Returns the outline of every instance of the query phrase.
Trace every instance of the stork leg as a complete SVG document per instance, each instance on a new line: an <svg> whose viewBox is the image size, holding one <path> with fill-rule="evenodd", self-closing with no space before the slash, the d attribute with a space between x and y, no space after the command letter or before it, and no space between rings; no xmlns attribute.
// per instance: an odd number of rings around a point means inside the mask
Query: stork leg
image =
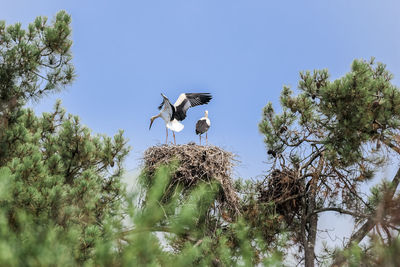
<svg viewBox="0 0 400 267"><path fill-rule="evenodd" d="M168 141L168 128L166 128L166 142L165 142L167 145Z"/></svg>
<svg viewBox="0 0 400 267"><path fill-rule="evenodd" d="M201 147L201 133L199 136L200 141L199 145L200 144Z"/></svg>
<svg viewBox="0 0 400 267"><path fill-rule="evenodd" d="M208 145L208 136L206 131L206 145Z"/></svg>
<svg viewBox="0 0 400 267"><path fill-rule="evenodd" d="M174 143L174 145L176 145L175 134L173 130Z"/></svg>

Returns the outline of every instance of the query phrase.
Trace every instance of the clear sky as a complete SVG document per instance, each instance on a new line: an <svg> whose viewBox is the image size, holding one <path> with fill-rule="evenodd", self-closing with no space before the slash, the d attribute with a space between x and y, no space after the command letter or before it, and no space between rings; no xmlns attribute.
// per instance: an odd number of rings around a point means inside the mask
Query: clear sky
<svg viewBox="0 0 400 267"><path fill-rule="evenodd" d="M159 93L164 92L173 102L181 92L210 92L214 98L208 106L200 106L189 110L184 130L177 134L177 143L184 143L199 140L194 131L195 124L208 108L212 125L208 135L210 143L220 146L237 154L241 163L235 170L235 175L245 178L255 178L268 168L265 162L268 158L257 125L260 120L262 108L270 100L279 108L279 95L283 84L296 88L299 71L328 68L334 79L347 72L353 59L374 57L388 65L388 69L394 73L396 85L400 80L400 2L379 0L293 1L184 0L108 1L0 0L0 18L8 24L20 22L25 26L37 16L42 15L52 18L58 10L65 9L72 17L74 63L78 75L74 84L65 91L45 99L33 106L37 112L50 111L56 99L60 98L68 112L79 115L83 123L96 132L112 135L122 128L133 149L126 163L127 170L137 169L142 153L148 147L165 141L165 128L162 120L155 121L153 128L149 131L149 118L158 112L157 107L162 99Z"/></svg>

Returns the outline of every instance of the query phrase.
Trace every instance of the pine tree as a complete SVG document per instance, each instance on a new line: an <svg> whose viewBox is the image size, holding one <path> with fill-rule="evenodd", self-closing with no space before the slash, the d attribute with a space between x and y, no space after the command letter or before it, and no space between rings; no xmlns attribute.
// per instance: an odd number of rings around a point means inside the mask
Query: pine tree
<svg viewBox="0 0 400 267"><path fill-rule="evenodd" d="M59 240L59 249L68 248L73 261L82 262L90 258L96 241L100 239L104 233L104 222L121 223L121 202L125 192L121 182L122 162L129 150L121 130L114 138L98 135L93 135L89 129L81 125L77 116L67 115L58 102L53 112L43 114L40 118L30 109L22 108L28 100L38 100L46 94L60 90L74 79L74 69L71 63L70 16L61 10L56 16L52 24L47 26L47 18L39 17L24 30L17 24L6 27L4 22L0 22L0 116L1 120L0 135L0 170L2 182L5 186L1 203L1 219L3 232L6 236L2 239L3 245L11 254L3 254L1 261L18 264L18 259L33 260L52 249L53 244ZM45 243L35 251L35 242L40 242L42 238ZM39 264L45 264L49 259L36 259ZM72 243L69 235L76 236Z"/></svg>
<svg viewBox="0 0 400 267"><path fill-rule="evenodd" d="M350 237L349 247L352 242L360 242L373 227L389 219L393 215L386 211L378 221L376 215L386 209L383 198L391 202L399 182L400 171L393 179L390 185L381 187L382 193L378 198L365 199L359 191L360 184L371 178L376 170L385 163L388 155L400 153L399 137L400 123L400 92L391 82L392 77L383 64L372 61L355 60L349 73L334 81L330 81L328 70L317 70L312 73L308 71L300 73L300 81L298 87L301 93L295 97L289 88L285 87L281 95L282 114L277 115L270 103L265 107L259 129L264 134L268 152L273 159L273 171L269 183L263 185L266 192L271 192L271 188L278 183L287 191L279 194L277 199L268 199L278 201L278 208L290 214L289 218L291 230L296 240L304 250L304 256L300 256L305 262L305 266L313 266L316 258L315 247L319 212L333 211L353 216L357 224L362 226ZM395 229L389 223L384 224L385 229ZM286 178L286 185L280 178Z"/></svg>
<svg viewBox="0 0 400 267"><path fill-rule="evenodd" d="M37 100L49 93L61 90L62 88L71 83L75 75L73 66L71 62L72 58L70 49L72 44L71 38L71 30L70 26L71 18L66 12L60 11L56 16L52 24L48 26L46 17L37 17L34 22L29 25L27 30L22 29L20 22L14 25L6 26L5 21L0 21L0 104L0 111L3 117L3 125L7 125L10 114L9 113L15 109L22 106L28 99Z"/></svg>

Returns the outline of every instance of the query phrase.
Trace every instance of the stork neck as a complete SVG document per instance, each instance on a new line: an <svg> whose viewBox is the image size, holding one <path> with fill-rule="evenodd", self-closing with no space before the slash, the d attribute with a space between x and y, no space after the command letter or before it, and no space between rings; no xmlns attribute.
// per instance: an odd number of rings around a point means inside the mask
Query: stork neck
<svg viewBox="0 0 400 267"><path fill-rule="evenodd" d="M159 114L152 117L151 118L152 122L153 121L157 118L161 117L161 113L159 113Z"/></svg>

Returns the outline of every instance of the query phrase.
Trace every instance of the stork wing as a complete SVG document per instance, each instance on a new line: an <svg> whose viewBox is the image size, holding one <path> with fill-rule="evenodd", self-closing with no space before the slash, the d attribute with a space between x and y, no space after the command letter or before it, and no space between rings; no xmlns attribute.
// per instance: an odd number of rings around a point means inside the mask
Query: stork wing
<svg viewBox="0 0 400 267"><path fill-rule="evenodd" d="M199 120L198 120L196 124L196 128L195 130L196 134L202 134L206 132L207 132L210 127L210 125L208 125L206 119L201 119Z"/></svg>
<svg viewBox="0 0 400 267"><path fill-rule="evenodd" d="M212 98L211 94L207 93L182 93L177 100L174 105L175 109L175 113L174 116L177 120L181 121L186 118L186 113L189 108L192 107L200 105L207 104Z"/></svg>

